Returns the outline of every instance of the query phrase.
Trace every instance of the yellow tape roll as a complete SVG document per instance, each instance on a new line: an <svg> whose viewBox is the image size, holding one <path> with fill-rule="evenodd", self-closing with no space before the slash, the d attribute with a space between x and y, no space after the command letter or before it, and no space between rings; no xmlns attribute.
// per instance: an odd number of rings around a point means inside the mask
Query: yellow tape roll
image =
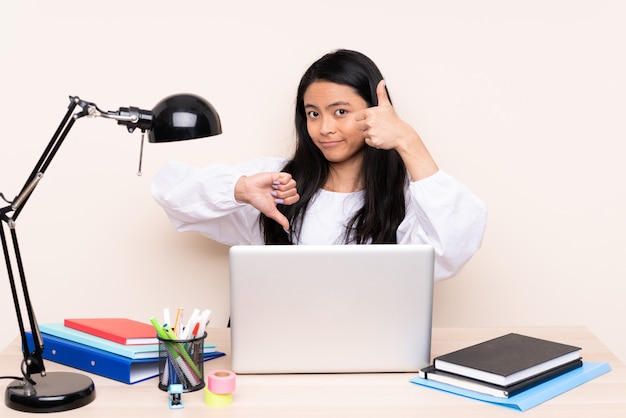
<svg viewBox="0 0 626 418"><path fill-rule="evenodd" d="M232 393L226 394L216 394L212 392L205 386L204 395L204 401L206 405L211 406L226 406L232 404Z"/></svg>

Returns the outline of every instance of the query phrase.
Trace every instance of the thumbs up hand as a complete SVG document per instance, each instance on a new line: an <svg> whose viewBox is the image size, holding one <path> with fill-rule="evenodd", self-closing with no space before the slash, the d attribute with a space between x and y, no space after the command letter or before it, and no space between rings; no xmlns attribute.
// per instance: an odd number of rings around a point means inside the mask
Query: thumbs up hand
<svg viewBox="0 0 626 418"><path fill-rule="evenodd" d="M366 144L371 147L388 150L409 146L404 142L409 141L420 140L416 132L397 115L389 99L385 85L385 81L381 80L376 89L378 101L378 105L355 113L356 127L358 130L362 131Z"/></svg>
<svg viewBox="0 0 626 418"><path fill-rule="evenodd" d="M400 155L412 180L416 181L427 177L438 171L438 167L416 131L398 116L389 99L383 79L377 86L378 105L355 113L355 127L362 132L366 144L371 147L384 150L390 150L395 149Z"/></svg>

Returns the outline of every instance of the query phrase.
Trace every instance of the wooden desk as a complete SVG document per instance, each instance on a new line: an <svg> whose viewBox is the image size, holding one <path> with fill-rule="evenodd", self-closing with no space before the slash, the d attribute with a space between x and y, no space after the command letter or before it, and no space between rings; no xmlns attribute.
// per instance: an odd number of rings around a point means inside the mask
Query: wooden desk
<svg viewBox="0 0 626 418"><path fill-rule="evenodd" d="M170 410L168 406L168 394L158 389L156 378L133 385L127 385L95 375L89 375L95 381L97 397L94 402L84 407L63 413L67 417L99 417L104 418L137 416L166 417L253 417L257 416L276 417L397 417L401 416L472 417L519 417L520 412L418 386L407 382L417 373L390 373L386 374L291 375L239 375L232 405L224 407L209 407L204 404L202 391L183 394L184 409ZM523 413L525 417L626 417L626 367L592 334L584 327L540 327L536 328L507 328L437 329L433 331L432 355L435 356L512 331L581 346L585 361L608 361L613 371ZM0 360L0 375L18 375L21 355L17 339L1 353ZM217 344L219 350L229 353L229 329L209 329L207 340ZM205 363L206 370L228 369L230 360L228 356ZM24 412L11 410L2 403L2 418L26 416ZM46 361L47 371L71 370L64 366ZM2 381L3 392L10 381Z"/></svg>

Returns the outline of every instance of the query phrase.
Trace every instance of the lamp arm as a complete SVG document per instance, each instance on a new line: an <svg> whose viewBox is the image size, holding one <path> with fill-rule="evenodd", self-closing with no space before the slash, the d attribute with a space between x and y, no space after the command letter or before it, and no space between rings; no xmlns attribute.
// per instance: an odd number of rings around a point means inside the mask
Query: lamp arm
<svg viewBox="0 0 626 418"><path fill-rule="evenodd" d="M121 107L116 111L101 111L94 103L84 102L84 106L87 116L94 117L99 117L116 120L119 125L125 125L131 134L137 127L143 132L151 128L153 119L153 115L151 111L141 109L137 107Z"/></svg>
<svg viewBox="0 0 626 418"><path fill-rule="evenodd" d="M11 202L9 206L1 210L3 216L9 212L13 212L12 219L16 220L21 210L39 182L72 126L77 117L71 117L74 110L80 101L70 97L70 103L67 111L61 122L43 152L40 158L36 164L17 197Z"/></svg>
<svg viewBox="0 0 626 418"><path fill-rule="evenodd" d="M150 129L151 125L152 125L153 115L151 111L143 110L136 107L122 107L117 111L98 112L95 116L117 120L119 125L125 125L131 134L137 127L143 132Z"/></svg>
<svg viewBox="0 0 626 418"><path fill-rule="evenodd" d="M33 341L33 347L31 351L26 336L22 312L9 252L9 246L5 235L4 224L0 225L0 235L9 278L10 286L16 312L22 345L23 359L22 373L27 380L31 383L30 375L40 373L43 377L46 374L42 356L43 352L43 342L31 302L20 252L14 222L8 222L9 227L11 234L11 241L15 256L21 283L25 307L32 333Z"/></svg>

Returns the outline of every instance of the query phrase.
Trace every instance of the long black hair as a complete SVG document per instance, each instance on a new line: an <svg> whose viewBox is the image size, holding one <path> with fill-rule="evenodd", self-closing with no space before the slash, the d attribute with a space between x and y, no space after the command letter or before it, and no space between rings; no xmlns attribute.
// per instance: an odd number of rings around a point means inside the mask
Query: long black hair
<svg viewBox="0 0 626 418"><path fill-rule="evenodd" d="M278 209L290 220L290 233L285 232L281 226L273 220L261 214L260 222L266 244L290 244L298 241L300 230L310 201L324 184L329 174L329 163L308 134L306 114L304 107L304 95L308 87L315 81L326 81L351 87L372 107L378 104L376 89L383 76L373 61L360 52L342 49L324 55L310 66L301 79L297 92L295 115L295 124L297 139L296 149L293 157L285 166L282 171L290 173L296 181L300 199L295 205L278 205ZM362 173L365 187L364 204L347 224L343 243L365 244L370 243L397 243L396 232L405 215L405 188L408 180L406 168L399 154L394 150L378 150L365 145Z"/></svg>

